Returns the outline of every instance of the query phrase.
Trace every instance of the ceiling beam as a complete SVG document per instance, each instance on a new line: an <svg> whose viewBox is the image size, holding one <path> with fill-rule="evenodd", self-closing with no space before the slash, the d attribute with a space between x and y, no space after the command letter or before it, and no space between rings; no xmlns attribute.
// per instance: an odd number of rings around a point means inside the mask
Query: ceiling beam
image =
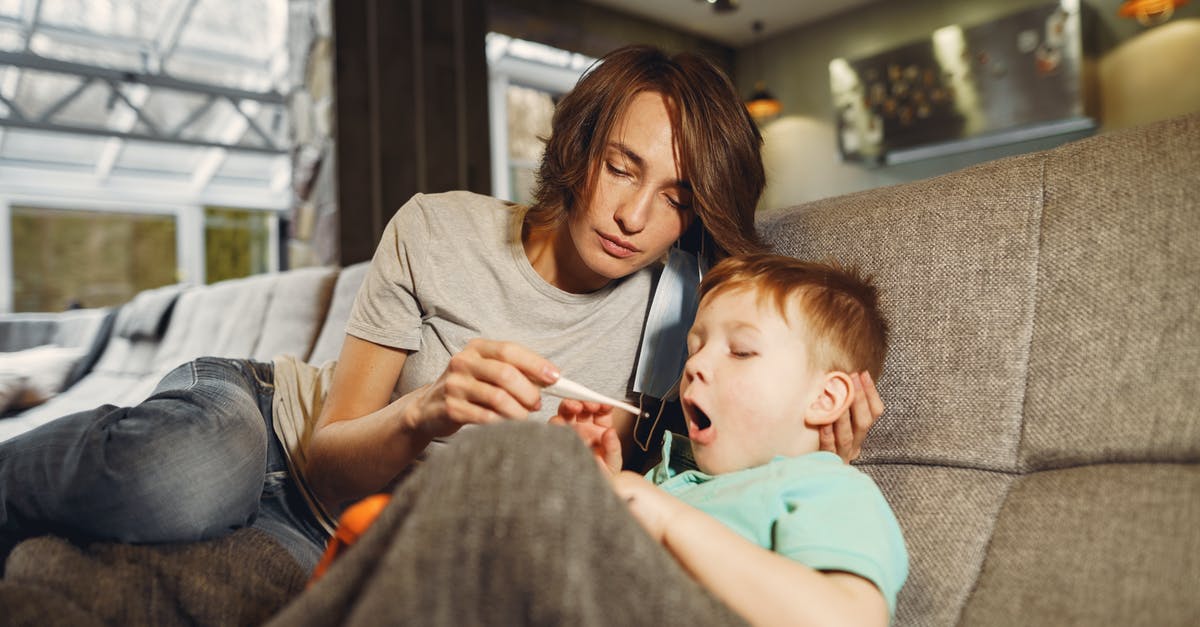
<svg viewBox="0 0 1200 627"><path fill-rule="evenodd" d="M10 114L0 118L0 126L35 130L74 133L115 138L121 140L131 139L276 154L286 153L287 147L278 142L254 120L253 116L265 106L282 110L284 98L278 91L256 92L177 79L160 73L126 71L52 59L26 52L15 53L0 51L0 66L8 65L14 71L25 70L60 74L78 78L82 82L75 89L58 100L41 116L33 120L17 107L12 98L0 93L0 101L10 109ZM143 123L145 130L133 131L134 123L116 127L103 123L92 125L55 122L52 117L81 95L89 84L99 81L107 85L113 98L123 101ZM127 88L143 90L158 88L207 96L203 102L197 105L175 129L161 129L141 111L146 99L131 101L125 93ZM220 99L228 101L236 113L244 122L242 133L248 128L263 140L263 146L242 146L221 138L211 139L185 139L180 136L188 126L198 121Z"/></svg>
<svg viewBox="0 0 1200 627"><path fill-rule="evenodd" d="M252 91L205 83L183 80L159 73L137 72L65 61L49 58L26 52L22 53L0 51L0 65L7 65L24 69L63 74L67 74L110 81L133 83L185 92L216 95L235 100L251 100L266 104L277 104L282 105L285 101L284 95L277 91Z"/></svg>

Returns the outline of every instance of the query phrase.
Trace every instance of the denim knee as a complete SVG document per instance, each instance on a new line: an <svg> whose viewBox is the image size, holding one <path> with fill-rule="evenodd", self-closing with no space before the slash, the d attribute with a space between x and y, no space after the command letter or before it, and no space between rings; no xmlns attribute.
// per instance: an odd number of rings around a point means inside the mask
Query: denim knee
<svg viewBox="0 0 1200 627"><path fill-rule="evenodd" d="M106 502L98 504L85 531L102 537L135 542L185 541L212 538L252 522L257 512L265 474L268 442L266 428L253 392L241 378L206 372L205 365L192 362L171 372L147 401L101 423L103 446L93 447L99 455L89 462L92 479L75 476L71 489L105 495Z"/></svg>

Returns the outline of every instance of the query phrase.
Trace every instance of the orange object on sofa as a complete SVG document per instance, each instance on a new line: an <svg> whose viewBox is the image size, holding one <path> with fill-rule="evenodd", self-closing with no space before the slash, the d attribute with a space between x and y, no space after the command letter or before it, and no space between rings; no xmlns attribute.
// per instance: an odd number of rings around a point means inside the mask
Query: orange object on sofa
<svg viewBox="0 0 1200 627"><path fill-rule="evenodd" d="M359 539L378 517L390 500L390 494L376 494L365 498L346 509L339 519L338 525L308 583L309 587L320 578L338 556Z"/></svg>

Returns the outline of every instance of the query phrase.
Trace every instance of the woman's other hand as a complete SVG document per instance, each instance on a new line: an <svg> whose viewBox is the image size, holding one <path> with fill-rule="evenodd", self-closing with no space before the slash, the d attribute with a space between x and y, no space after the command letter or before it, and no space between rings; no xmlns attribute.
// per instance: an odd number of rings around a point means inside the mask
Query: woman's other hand
<svg viewBox="0 0 1200 627"><path fill-rule="evenodd" d="M410 428L431 437L442 437L452 434L466 424L485 424L510 419L522 419L541 407L541 388L556 381L560 373L555 365L531 350L516 343L475 338L457 355L452 356L445 370L437 380L422 389L405 414Z"/></svg>
<svg viewBox="0 0 1200 627"><path fill-rule="evenodd" d="M834 423L820 428L820 450L837 453L846 463L859 458L862 445L869 430L884 412L884 405L873 380L869 373L863 372L851 376L854 383L854 396L849 410Z"/></svg>
<svg viewBox="0 0 1200 627"><path fill-rule="evenodd" d="M614 409L610 406L598 403L567 399L563 399L559 405L558 414L549 420L554 424L561 424L571 427L593 453L597 462L605 474L614 475L620 472L623 461L620 439L614 426L613 417Z"/></svg>

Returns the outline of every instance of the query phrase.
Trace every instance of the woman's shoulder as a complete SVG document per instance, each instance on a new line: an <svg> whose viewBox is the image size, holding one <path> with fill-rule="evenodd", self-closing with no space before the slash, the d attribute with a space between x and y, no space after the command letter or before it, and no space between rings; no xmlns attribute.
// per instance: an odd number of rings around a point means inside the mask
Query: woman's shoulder
<svg viewBox="0 0 1200 627"><path fill-rule="evenodd" d="M477 216L482 212L490 212L508 214L517 206L513 203L480 193L459 190L435 193L417 193L400 210L410 207L427 214L435 212L440 215L452 216L463 215Z"/></svg>
<svg viewBox="0 0 1200 627"><path fill-rule="evenodd" d="M512 203L489 196L467 191L452 191L436 193L417 193L397 209L389 221L389 230L398 233L424 233L431 236L480 230L493 231L496 223L505 224L518 207Z"/></svg>

